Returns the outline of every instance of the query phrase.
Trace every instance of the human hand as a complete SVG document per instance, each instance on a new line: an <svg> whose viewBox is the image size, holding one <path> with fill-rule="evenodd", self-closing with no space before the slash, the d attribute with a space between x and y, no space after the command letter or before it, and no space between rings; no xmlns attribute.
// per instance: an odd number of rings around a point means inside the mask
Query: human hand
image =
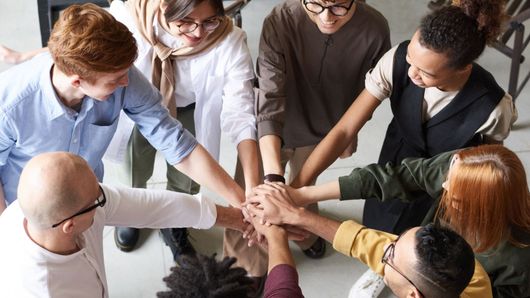
<svg viewBox="0 0 530 298"><path fill-rule="evenodd" d="M284 224L297 224L295 219L299 209L293 201L284 183L276 183L266 182L266 183L254 188L253 190L253 194L243 205L248 210L250 215L259 217L261 225L266 223L279 225Z"/></svg>
<svg viewBox="0 0 530 298"><path fill-rule="evenodd" d="M286 235L287 239L295 241L301 241L305 239L310 236L310 233L303 229L294 226L288 225L279 226L267 224L268 223L263 224L259 218L250 216L251 224L255 227L251 234L246 234L245 236L248 240L248 245L251 246L257 243L262 246L267 247L269 242L282 237L282 236ZM255 237L258 233L264 236L264 238L259 240ZM244 207L243 212L248 212Z"/></svg>
<svg viewBox="0 0 530 298"><path fill-rule="evenodd" d="M266 243L266 236L259 232L254 226L255 225L260 225L257 218L253 217L248 211L249 210L244 207L243 206L241 210L246 222L248 223L250 227L243 233L243 238L248 240L248 247L252 246L257 243L260 244L264 244L265 241Z"/></svg>

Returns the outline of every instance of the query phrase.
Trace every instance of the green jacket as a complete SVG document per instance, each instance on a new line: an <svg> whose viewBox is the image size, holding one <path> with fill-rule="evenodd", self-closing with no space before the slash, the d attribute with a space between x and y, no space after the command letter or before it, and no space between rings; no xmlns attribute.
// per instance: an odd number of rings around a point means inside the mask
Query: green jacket
<svg viewBox="0 0 530 298"><path fill-rule="evenodd" d="M453 151L440 154L428 159L422 158L407 158L399 165L395 166L389 163L384 166L373 164L360 168L355 169L347 176L340 177L339 182L341 194L341 200L345 200L375 198L382 201L397 198L407 202L415 199L414 192L419 191L425 191L436 200L425 218L424 223L432 222L443 190L442 184L445 180L452 156L458 151ZM494 297L515 297L519 298L530 297L530 247L523 248L517 247L508 242L503 242L489 252L478 254L477 258L481 263L491 279ZM513 232L519 240L530 245L530 234L526 232Z"/></svg>

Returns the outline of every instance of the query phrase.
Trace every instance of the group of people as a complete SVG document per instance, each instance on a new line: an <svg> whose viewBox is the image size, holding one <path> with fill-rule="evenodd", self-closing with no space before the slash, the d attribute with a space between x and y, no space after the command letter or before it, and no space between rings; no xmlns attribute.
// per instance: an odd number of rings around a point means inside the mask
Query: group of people
<svg viewBox="0 0 530 298"><path fill-rule="evenodd" d="M165 279L169 289L157 295L163 297L303 297L288 241L293 239L309 258L322 258L329 241L335 250L360 260L371 268L353 285L349 297L376 297L386 284L398 297L530 297L530 200L524 167L516 154L501 145L518 116L511 97L496 82L490 73L474 62L501 31L504 18L503 0L459 0L424 16L411 39L391 48L389 26L383 15L362 0L287 0L272 9L263 24L255 71L243 31L225 15L222 0L114 0L108 12L94 4L72 5L63 11L53 29L46 48L21 54L0 45L0 58L10 62L23 62L0 74L0 233L5 240L0 247L0 297L108 297L102 242L104 225L116 226L114 238L119 249L129 252L135 248L140 228L159 228L178 264ZM377 164L353 170L351 174L324 185L314 185L319 174L338 158L355 153L358 133L386 97L393 113ZM187 240L186 226L207 229L215 225L225 227L222 261L199 254ZM350 219L341 223L318 214L318 201L334 199L366 199L362 225ZM111 142L117 145L130 175L130 188L103 184L103 156ZM218 163L221 131L228 135L237 150L238 158L234 180ZM155 151L162 152L167 161L167 190L142 190L153 173ZM200 186L209 188L229 202L229 207L218 206L199 194ZM289 177L285 178L285 165L289 164Z"/></svg>

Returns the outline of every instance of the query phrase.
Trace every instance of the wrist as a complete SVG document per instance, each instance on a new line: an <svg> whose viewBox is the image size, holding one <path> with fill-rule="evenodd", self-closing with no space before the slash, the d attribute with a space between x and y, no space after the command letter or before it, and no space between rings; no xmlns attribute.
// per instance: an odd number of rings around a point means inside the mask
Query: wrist
<svg viewBox="0 0 530 298"><path fill-rule="evenodd" d="M287 239L287 232L282 227L273 225L267 228L268 229L269 229L266 234L267 239L272 241L274 240L275 242Z"/></svg>
<svg viewBox="0 0 530 298"><path fill-rule="evenodd" d="M267 174L264 176L264 180L266 181L273 182L280 182L285 184L285 179L283 175L275 174Z"/></svg>
<svg viewBox="0 0 530 298"><path fill-rule="evenodd" d="M311 203L311 193L306 185L305 187L302 187L295 189L295 192L297 192L297 195L293 196L296 198L296 202L295 202L297 205L302 207L307 205Z"/></svg>
<svg viewBox="0 0 530 298"><path fill-rule="evenodd" d="M304 222L304 217L306 216L306 212L305 208L301 207L294 207L293 205L293 209L291 212L291 216L286 217L283 222L285 224L296 226L301 226Z"/></svg>

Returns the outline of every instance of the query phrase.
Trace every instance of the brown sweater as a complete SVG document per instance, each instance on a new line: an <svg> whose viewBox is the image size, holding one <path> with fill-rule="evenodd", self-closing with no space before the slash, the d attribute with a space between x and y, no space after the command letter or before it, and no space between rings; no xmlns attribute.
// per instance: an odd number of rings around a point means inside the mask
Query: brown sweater
<svg viewBox="0 0 530 298"><path fill-rule="evenodd" d="M299 0L289 0L274 8L264 21L260 43L257 64L257 72L259 84L256 100L259 137L272 134L281 137L285 147L292 148L317 144L337 122L364 87L364 76L390 47L390 34L386 19L375 9L364 3L356 2L357 8L351 20L331 36L321 33L315 23L311 21Z"/></svg>

